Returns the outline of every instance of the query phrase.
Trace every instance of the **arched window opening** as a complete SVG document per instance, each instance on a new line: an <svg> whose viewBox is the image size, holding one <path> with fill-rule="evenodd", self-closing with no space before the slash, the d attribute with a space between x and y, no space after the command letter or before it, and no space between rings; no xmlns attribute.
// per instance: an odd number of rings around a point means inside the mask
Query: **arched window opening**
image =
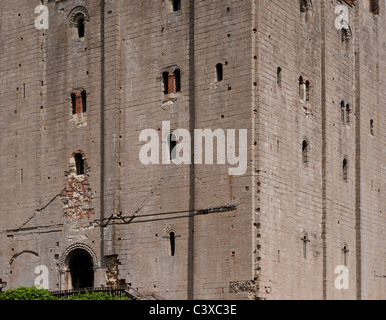
<svg viewBox="0 0 386 320"><path fill-rule="evenodd" d="M81 153L77 153L74 155L76 170L76 174L79 175L83 175L84 173L84 161L83 157Z"/></svg>
<svg viewBox="0 0 386 320"><path fill-rule="evenodd" d="M175 242L176 242L175 240L176 236L175 238L175 234L176 233L172 232L169 234L170 246L170 252L171 256L175 256Z"/></svg>
<svg viewBox="0 0 386 320"><path fill-rule="evenodd" d="M69 267L71 276L72 287L73 289L90 288L94 287L94 276L93 263L91 258L89 254L85 251L80 249L76 249L71 254L71 258L69 263Z"/></svg>
<svg viewBox="0 0 386 320"><path fill-rule="evenodd" d="M83 17L84 16L82 16L78 18L77 22L77 26L78 34L79 38L83 38L85 34L85 21Z"/></svg>
<svg viewBox="0 0 386 320"><path fill-rule="evenodd" d="M219 82L223 80L223 65L220 63L219 62L216 66L216 70L217 80Z"/></svg>
<svg viewBox="0 0 386 320"><path fill-rule="evenodd" d="M303 258L307 259L307 246L308 242L310 242L308 238L308 234L307 233L303 233L303 235L301 239L303 243Z"/></svg>
<svg viewBox="0 0 386 320"><path fill-rule="evenodd" d="M306 81L302 76L299 79L299 91L300 99L305 102L309 102L310 100L310 83L307 79Z"/></svg>

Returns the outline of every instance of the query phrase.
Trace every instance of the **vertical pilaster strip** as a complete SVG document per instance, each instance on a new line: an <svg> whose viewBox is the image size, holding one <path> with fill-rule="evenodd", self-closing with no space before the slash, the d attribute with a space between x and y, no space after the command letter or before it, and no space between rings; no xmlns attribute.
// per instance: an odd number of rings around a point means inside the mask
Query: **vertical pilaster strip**
<svg viewBox="0 0 386 320"><path fill-rule="evenodd" d="M192 155L190 169L190 183L189 190L190 194L189 201L189 210L190 214L188 224L188 247L187 280L187 296L188 300L194 300L194 233L195 219L194 215L195 207L195 173L194 154L192 151ZM193 146L195 142L194 138L195 120L195 47L195 11L194 0L190 0L189 3L189 66L189 120L190 126L189 130L191 134L191 142Z"/></svg>
<svg viewBox="0 0 386 320"><path fill-rule="evenodd" d="M327 228L327 172L326 174L327 166L327 122L326 89L326 18L325 7L326 5L325 0L321 0L321 5L321 78L321 102L322 104L321 109L322 115L321 119L322 135L322 232L323 260L322 285L323 299L326 300L327 298Z"/></svg>
<svg viewBox="0 0 386 320"><path fill-rule="evenodd" d="M361 70L360 65L361 52L360 47L360 39L361 35L359 22L357 23L355 33L355 82L356 92L355 101L356 99L355 108L355 203L356 201L355 210L355 221L356 255L356 296L358 300L361 300L361 256L362 252L361 247L361 161L360 155L361 151L361 133L360 118L361 94L361 87L360 74ZM360 6L359 3L356 7L356 21L360 22Z"/></svg>

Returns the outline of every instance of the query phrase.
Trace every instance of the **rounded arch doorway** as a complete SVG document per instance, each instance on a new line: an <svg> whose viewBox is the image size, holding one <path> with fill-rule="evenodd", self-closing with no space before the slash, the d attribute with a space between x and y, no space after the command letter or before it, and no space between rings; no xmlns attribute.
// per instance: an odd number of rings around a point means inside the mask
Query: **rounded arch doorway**
<svg viewBox="0 0 386 320"><path fill-rule="evenodd" d="M71 279L72 289L90 288L94 286L94 273L93 262L92 258L89 253L85 250L81 249L75 249L70 253L68 258L69 262L69 268Z"/></svg>

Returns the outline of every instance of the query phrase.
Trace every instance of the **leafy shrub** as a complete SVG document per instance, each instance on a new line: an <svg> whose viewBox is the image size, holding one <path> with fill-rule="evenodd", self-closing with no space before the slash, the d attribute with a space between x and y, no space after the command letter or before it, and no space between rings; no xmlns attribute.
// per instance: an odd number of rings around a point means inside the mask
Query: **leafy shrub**
<svg viewBox="0 0 386 320"><path fill-rule="evenodd" d="M116 296L114 297L104 292L91 292L79 293L78 295L68 298L62 298L60 299L52 295L50 291L43 289L39 289L35 287L20 287L16 289L10 289L0 294L0 300L133 300L125 294L121 296Z"/></svg>
<svg viewBox="0 0 386 320"><path fill-rule="evenodd" d="M0 293L0 300L57 300L57 298L52 295L48 290L43 289L39 289L35 287L20 287L16 289L11 289L6 291L2 293Z"/></svg>
<svg viewBox="0 0 386 320"><path fill-rule="evenodd" d="M126 295L118 296L113 297L108 294L104 292L87 292L86 290L86 293L82 293L64 300L132 300L131 298Z"/></svg>

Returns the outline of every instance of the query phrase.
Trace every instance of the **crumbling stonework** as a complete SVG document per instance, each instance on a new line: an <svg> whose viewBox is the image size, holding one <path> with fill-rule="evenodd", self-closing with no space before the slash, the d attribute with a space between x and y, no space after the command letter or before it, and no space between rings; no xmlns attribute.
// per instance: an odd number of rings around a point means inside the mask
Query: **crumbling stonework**
<svg viewBox="0 0 386 320"><path fill-rule="evenodd" d="M69 170L65 172L66 185L60 195L60 198L63 204L63 213L65 218L73 219L74 218L82 218L84 217L90 219L94 213L94 209L92 207L93 193L89 181L89 168L86 159L84 159L84 174L77 175L75 161L72 155L70 162Z"/></svg>

